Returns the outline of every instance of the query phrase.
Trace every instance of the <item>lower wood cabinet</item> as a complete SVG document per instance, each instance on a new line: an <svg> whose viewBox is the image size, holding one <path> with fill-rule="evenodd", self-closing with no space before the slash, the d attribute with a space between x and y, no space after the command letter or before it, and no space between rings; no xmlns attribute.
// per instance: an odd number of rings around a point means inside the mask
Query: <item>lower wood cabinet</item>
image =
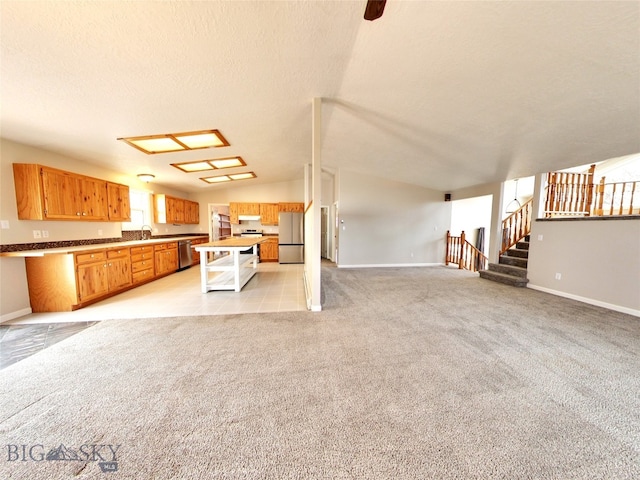
<svg viewBox="0 0 640 480"><path fill-rule="evenodd" d="M260 262L276 262L279 260L278 241L278 237L269 237L266 241L261 243L259 248L260 250Z"/></svg>
<svg viewBox="0 0 640 480"><path fill-rule="evenodd" d="M155 275L159 276L175 272L178 268L178 248L177 241L165 244L155 245L154 249L155 261Z"/></svg>
<svg viewBox="0 0 640 480"><path fill-rule="evenodd" d="M195 249L191 249L193 250L192 257L192 266L200 264L201 258L201 253L195 250ZM192 240L192 246L210 242L208 238L203 238L201 239Z"/></svg>
<svg viewBox="0 0 640 480"><path fill-rule="evenodd" d="M177 242L145 245L133 247L101 249L71 253L52 254L36 257L26 257L25 262L31 307L33 312L71 311L174 272L178 270L178 255ZM207 242L208 238L203 238L203 243Z"/></svg>
<svg viewBox="0 0 640 480"><path fill-rule="evenodd" d="M131 261L132 283L136 284L144 282L154 278L155 274L154 247L151 245L144 245L146 246L132 247L131 250Z"/></svg>

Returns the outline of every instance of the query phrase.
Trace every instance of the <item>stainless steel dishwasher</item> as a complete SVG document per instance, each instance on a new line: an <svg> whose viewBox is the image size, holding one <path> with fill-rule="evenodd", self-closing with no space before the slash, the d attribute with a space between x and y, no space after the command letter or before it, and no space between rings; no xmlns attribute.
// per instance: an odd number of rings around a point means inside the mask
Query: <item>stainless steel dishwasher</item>
<svg viewBox="0 0 640 480"><path fill-rule="evenodd" d="M192 263L192 255L191 240L179 240L178 245L179 270L185 269L190 267Z"/></svg>

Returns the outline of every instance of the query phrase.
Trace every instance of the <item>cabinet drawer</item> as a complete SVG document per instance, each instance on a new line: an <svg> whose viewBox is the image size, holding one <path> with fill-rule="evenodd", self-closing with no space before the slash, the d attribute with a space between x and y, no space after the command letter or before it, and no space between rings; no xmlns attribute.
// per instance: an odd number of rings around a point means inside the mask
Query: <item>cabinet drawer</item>
<svg viewBox="0 0 640 480"><path fill-rule="evenodd" d="M137 261L133 263L132 264L132 270L134 273L142 270L149 269L153 270L154 263L152 259L148 259L148 260Z"/></svg>
<svg viewBox="0 0 640 480"><path fill-rule="evenodd" d="M122 248L124 249L109 250L107 253L107 258L112 259L110 258L114 258L125 257L129 255L129 249L127 248Z"/></svg>
<svg viewBox="0 0 640 480"><path fill-rule="evenodd" d="M178 247L178 243L176 242L171 242L166 244L165 244L167 249L177 249Z"/></svg>
<svg viewBox="0 0 640 480"><path fill-rule="evenodd" d="M146 253L133 254L131 257L132 264L133 263L139 262L144 260L147 261L152 261L153 259L153 253L151 252Z"/></svg>
<svg viewBox="0 0 640 480"><path fill-rule="evenodd" d="M151 267L147 269L136 271L134 271L132 275L132 279L133 283L137 283L154 277L154 271Z"/></svg>
<svg viewBox="0 0 640 480"><path fill-rule="evenodd" d="M76 254L76 263L79 264L88 263L92 262L105 260L106 256L105 251L94 251L96 252L91 252Z"/></svg>
<svg viewBox="0 0 640 480"><path fill-rule="evenodd" d="M153 246L149 245L148 246L144 246L134 247L131 248L131 254L133 255L148 252L152 252L153 250Z"/></svg>

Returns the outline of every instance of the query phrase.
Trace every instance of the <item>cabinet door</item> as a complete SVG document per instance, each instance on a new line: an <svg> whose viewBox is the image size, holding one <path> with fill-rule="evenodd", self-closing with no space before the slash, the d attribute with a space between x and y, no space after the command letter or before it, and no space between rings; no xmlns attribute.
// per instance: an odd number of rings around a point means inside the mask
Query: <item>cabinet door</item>
<svg viewBox="0 0 640 480"><path fill-rule="evenodd" d="M82 216L82 210L81 183L78 176L70 173L42 167L41 171L44 201L44 213L46 218L51 219L61 219L78 218Z"/></svg>
<svg viewBox="0 0 640 480"><path fill-rule="evenodd" d="M178 262L177 249L173 248L161 250L155 252L155 269L156 275L160 275L164 274L168 272L175 272L178 268Z"/></svg>
<svg viewBox="0 0 640 480"><path fill-rule="evenodd" d="M82 177L79 179L81 187L80 188L82 196L82 216L88 220L108 220L107 184L107 182L102 180L96 179L89 177Z"/></svg>
<svg viewBox="0 0 640 480"><path fill-rule="evenodd" d="M238 224L239 222L238 216L239 214L239 204L237 203L230 203L229 208L230 223L233 224Z"/></svg>
<svg viewBox="0 0 640 480"><path fill-rule="evenodd" d="M260 204L260 210L261 224L266 225L278 225L278 204Z"/></svg>
<svg viewBox="0 0 640 480"><path fill-rule="evenodd" d="M129 257L112 258L108 260L108 287L110 292L118 290L131 284L131 265Z"/></svg>
<svg viewBox="0 0 640 480"><path fill-rule="evenodd" d="M100 262L80 265L77 266L77 277L79 301L83 302L108 293L107 263L104 261Z"/></svg>
<svg viewBox="0 0 640 480"><path fill-rule="evenodd" d="M129 187L125 185L122 185L108 182L107 184L108 216L110 221L130 221Z"/></svg>

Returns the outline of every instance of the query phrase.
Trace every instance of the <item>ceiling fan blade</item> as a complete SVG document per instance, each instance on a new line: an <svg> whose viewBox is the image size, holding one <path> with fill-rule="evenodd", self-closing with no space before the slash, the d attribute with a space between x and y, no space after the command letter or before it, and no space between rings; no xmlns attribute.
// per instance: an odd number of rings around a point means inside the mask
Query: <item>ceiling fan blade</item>
<svg viewBox="0 0 640 480"><path fill-rule="evenodd" d="M372 21L381 17L383 13L386 2L386 0L367 0L367 4L365 9L364 18L366 20Z"/></svg>

